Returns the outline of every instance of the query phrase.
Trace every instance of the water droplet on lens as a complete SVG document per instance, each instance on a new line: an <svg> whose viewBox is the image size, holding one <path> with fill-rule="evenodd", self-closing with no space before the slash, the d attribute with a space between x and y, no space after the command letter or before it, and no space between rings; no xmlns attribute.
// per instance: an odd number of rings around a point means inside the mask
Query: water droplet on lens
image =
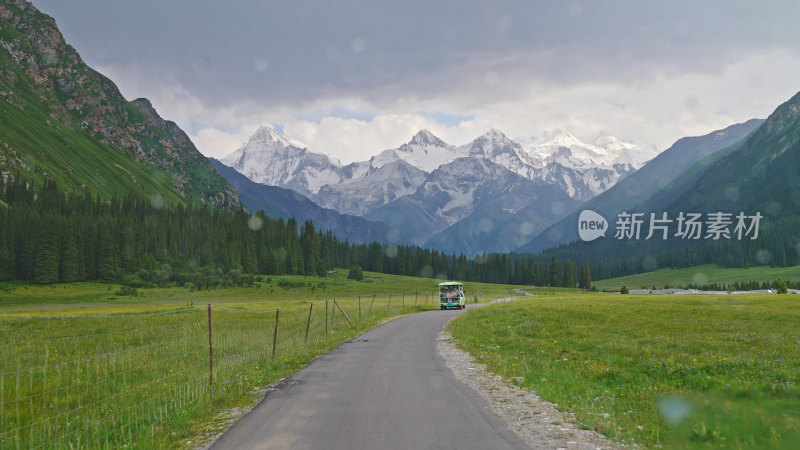
<svg viewBox="0 0 800 450"><path fill-rule="evenodd" d="M697 273L693 277L692 283L696 285L700 286L704 285L708 283L709 279L707 275L701 272Z"/></svg>
<svg viewBox="0 0 800 450"><path fill-rule="evenodd" d="M766 265L770 263L771 259L771 252L765 249L761 249L763 250L759 250L756 254L756 259L758 263L762 265Z"/></svg>
<svg viewBox="0 0 800 450"><path fill-rule="evenodd" d="M520 234L527 236L533 234L534 230L534 226L532 223L528 222L523 222L520 226Z"/></svg>
<svg viewBox="0 0 800 450"><path fill-rule="evenodd" d="M268 69L269 65L269 63L266 58L262 57L256 57L253 62L254 69L260 72L264 72Z"/></svg>
<svg viewBox="0 0 800 450"><path fill-rule="evenodd" d="M679 424L691 415L692 407L686 401L679 397L668 397L660 399L657 403L659 412L666 422L674 426Z"/></svg>
<svg viewBox="0 0 800 450"><path fill-rule="evenodd" d="M254 231L257 231L261 229L263 225L263 221L260 217L256 216L251 216L248 220L247 224L250 229Z"/></svg>
<svg viewBox="0 0 800 450"><path fill-rule="evenodd" d="M740 192L738 188L734 186L729 186L725 191L725 197L729 200L733 202L739 201L738 200L740 196Z"/></svg>
<svg viewBox="0 0 800 450"><path fill-rule="evenodd" d="M353 52L359 53L362 52L365 48L366 45L365 40L359 37L352 40L350 45Z"/></svg>
<svg viewBox="0 0 800 450"><path fill-rule="evenodd" d="M159 194L156 194L151 197L151 206L156 209L160 209L164 208L165 204L165 200L163 196Z"/></svg>

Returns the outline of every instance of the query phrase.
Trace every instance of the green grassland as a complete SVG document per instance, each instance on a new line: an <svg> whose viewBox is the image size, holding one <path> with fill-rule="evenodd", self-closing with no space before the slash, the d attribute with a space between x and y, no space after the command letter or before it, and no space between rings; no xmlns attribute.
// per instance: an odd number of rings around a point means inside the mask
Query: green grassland
<svg viewBox="0 0 800 450"><path fill-rule="evenodd" d="M619 441L647 447L684 448L796 448L800 442L800 302L795 295L751 294L732 296L696 295L674 296L591 294L531 298L468 311L448 326L460 346L474 355L492 371L505 377L533 390L544 399L573 412L582 427L597 430Z"/></svg>
<svg viewBox="0 0 800 450"><path fill-rule="evenodd" d="M134 445L141 448L194 447L198 436L213 434L221 412L253 403L257 390L275 382L309 363L312 359L389 318L402 314L437 308L436 280L367 273L363 283L346 279L346 270L325 278L285 276L263 278L252 287L194 291L178 287L140 290L137 297L115 295L120 286L89 283L42 286L3 283L0 292L0 447L59 447L116 448ZM470 303L506 295L517 286L465 283ZM213 385L210 380L209 322L207 304L211 304L213 355Z"/></svg>
<svg viewBox="0 0 800 450"><path fill-rule="evenodd" d="M786 280L800 280L800 266L784 267L761 266L745 268L725 268L710 264L687 268L677 269L666 268L645 273L601 280L593 281L592 285L600 290L611 290L618 291L623 285L631 289L647 288L669 286L673 287L686 286L691 284L700 285L711 283L728 284L745 281L773 281L780 277Z"/></svg>
<svg viewBox="0 0 800 450"><path fill-rule="evenodd" d="M30 314L30 310L41 309L37 314L82 314L126 312L148 312L172 309L182 305L203 305L207 304L233 306L254 310L297 307L316 301L339 297L369 297L374 294L385 297L391 294L401 301L405 298L410 301L423 299L436 291L439 280L365 272L365 281L359 282L347 279L348 269L341 269L325 277L310 277L286 275L276 276L260 276L252 287L233 287L224 289L194 290L177 286L164 288L140 289L137 296L117 296L120 285L90 282L48 285L38 285L23 283L0 283L0 311L7 313L15 311ZM526 289L532 293L558 292L551 289L481 283L465 282L465 290L468 294L468 301L473 302L476 295L481 302L490 296L510 295L510 289ZM81 311L70 311L78 307Z"/></svg>

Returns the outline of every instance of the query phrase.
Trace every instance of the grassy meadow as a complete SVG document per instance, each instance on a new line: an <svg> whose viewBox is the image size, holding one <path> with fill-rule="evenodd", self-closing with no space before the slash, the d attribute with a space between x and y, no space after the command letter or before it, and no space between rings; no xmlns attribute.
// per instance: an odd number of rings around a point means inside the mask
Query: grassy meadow
<svg viewBox="0 0 800 450"><path fill-rule="evenodd" d="M680 448L799 448L800 436L800 298L795 295L750 294L733 296L691 295L676 296L588 294L530 298L486 308L469 310L448 326L459 345L487 365L489 370L536 392L546 400L574 413L582 428L596 430L623 443L649 447Z"/></svg>
<svg viewBox="0 0 800 450"><path fill-rule="evenodd" d="M600 290L618 291L623 285L631 289L638 289L669 286L674 287L691 285L689 284L701 285L709 283L728 284L745 281L775 281L778 277L793 281L800 280L800 266L783 267L760 266L745 268L725 268L709 264L694 267L677 269L666 268L645 273L594 281L592 285Z"/></svg>
<svg viewBox="0 0 800 450"><path fill-rule="evenodd" d="M438 280L366 272L363 283L347 279L348 270L342 269L323 278L285 275L281 276L263 276L251 287L236 287L193 291L177 286L162 288L140 289L137 296L117 295L121 285L90 282L46 285L37 285L18 283L0 283L0 313L41 310L40 314L82 314L124 312L148 312L174 309L179 306L212 304L233 306L250 309L268 309L298 307L316 301L339 297L403 295L423 297L436 292ZM510 289L526 287L465 282L465 289L470 295L468 301L472 302L476 294L481 301L488 295L508 295ZM526 288L531 292L544 292L545 288Z"/></svg>
<svg viewBox="0 0 800 450"><path fill-rule="evenodd" d="M365 283L345 279L347 270L328 277L264 277L252 287L194 291L177 287L139 290L138 296L117 296L120 286L92 283L39 286L10 283L0 284L0 448L119 448L126 445L147 448L194 447L198 436L213 434L222 411L252 404L257 391L308 364L312 359L390 317L436 307L436 280L367 273ZM506 295L513 286L467 283L470 303ZM212 304L213 384L211 378L207 304Z"/></svg>

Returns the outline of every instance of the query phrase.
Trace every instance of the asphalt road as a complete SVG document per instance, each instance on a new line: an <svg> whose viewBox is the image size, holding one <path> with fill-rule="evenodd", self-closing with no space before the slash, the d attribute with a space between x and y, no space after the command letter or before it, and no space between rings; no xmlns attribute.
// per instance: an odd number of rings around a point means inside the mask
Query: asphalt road
<svg viewBox="0 0 800 450"><path fill-rule="evenodd" d="M437 349L438 334L446 322L462 311L452 310L444 311L436 310L408 316L389 322L346 343L314 361L307 367L294 374L286 387L269 393L261 403L215 442L213 449L515 449L529 447L489 410L484 400L468 387L455 379Z"/></svg>

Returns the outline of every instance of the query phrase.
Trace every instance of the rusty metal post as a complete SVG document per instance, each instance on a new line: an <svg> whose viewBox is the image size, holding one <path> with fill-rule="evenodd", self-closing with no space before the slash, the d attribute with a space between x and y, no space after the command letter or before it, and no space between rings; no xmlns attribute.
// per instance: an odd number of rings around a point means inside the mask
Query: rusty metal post
<svg viewBox="0 0 800 450"><path fill-rule="evenodd" d="M274 363L276 351L277 342L278 328L279 314L280 310L278 308L276 311L276 315L274 329L273 343L272 356L272 362Z"/></svg>
<svg viewBox="0 0 800 450"><path fill-rule="evenodd" d="M212 331L212 325L211 304L208 304L207 308L208 314L208 326L209 348L209 386L213 385L213 354Z"/></svg>
<svg viewBox="0 0 800 450"><path fill-rule="evenodd" d="M307 328L306 328L304 344L307 344L307 342L310 326L313 308L313 303L311 303L310 306L308 318L307 323Z"/></svg>

